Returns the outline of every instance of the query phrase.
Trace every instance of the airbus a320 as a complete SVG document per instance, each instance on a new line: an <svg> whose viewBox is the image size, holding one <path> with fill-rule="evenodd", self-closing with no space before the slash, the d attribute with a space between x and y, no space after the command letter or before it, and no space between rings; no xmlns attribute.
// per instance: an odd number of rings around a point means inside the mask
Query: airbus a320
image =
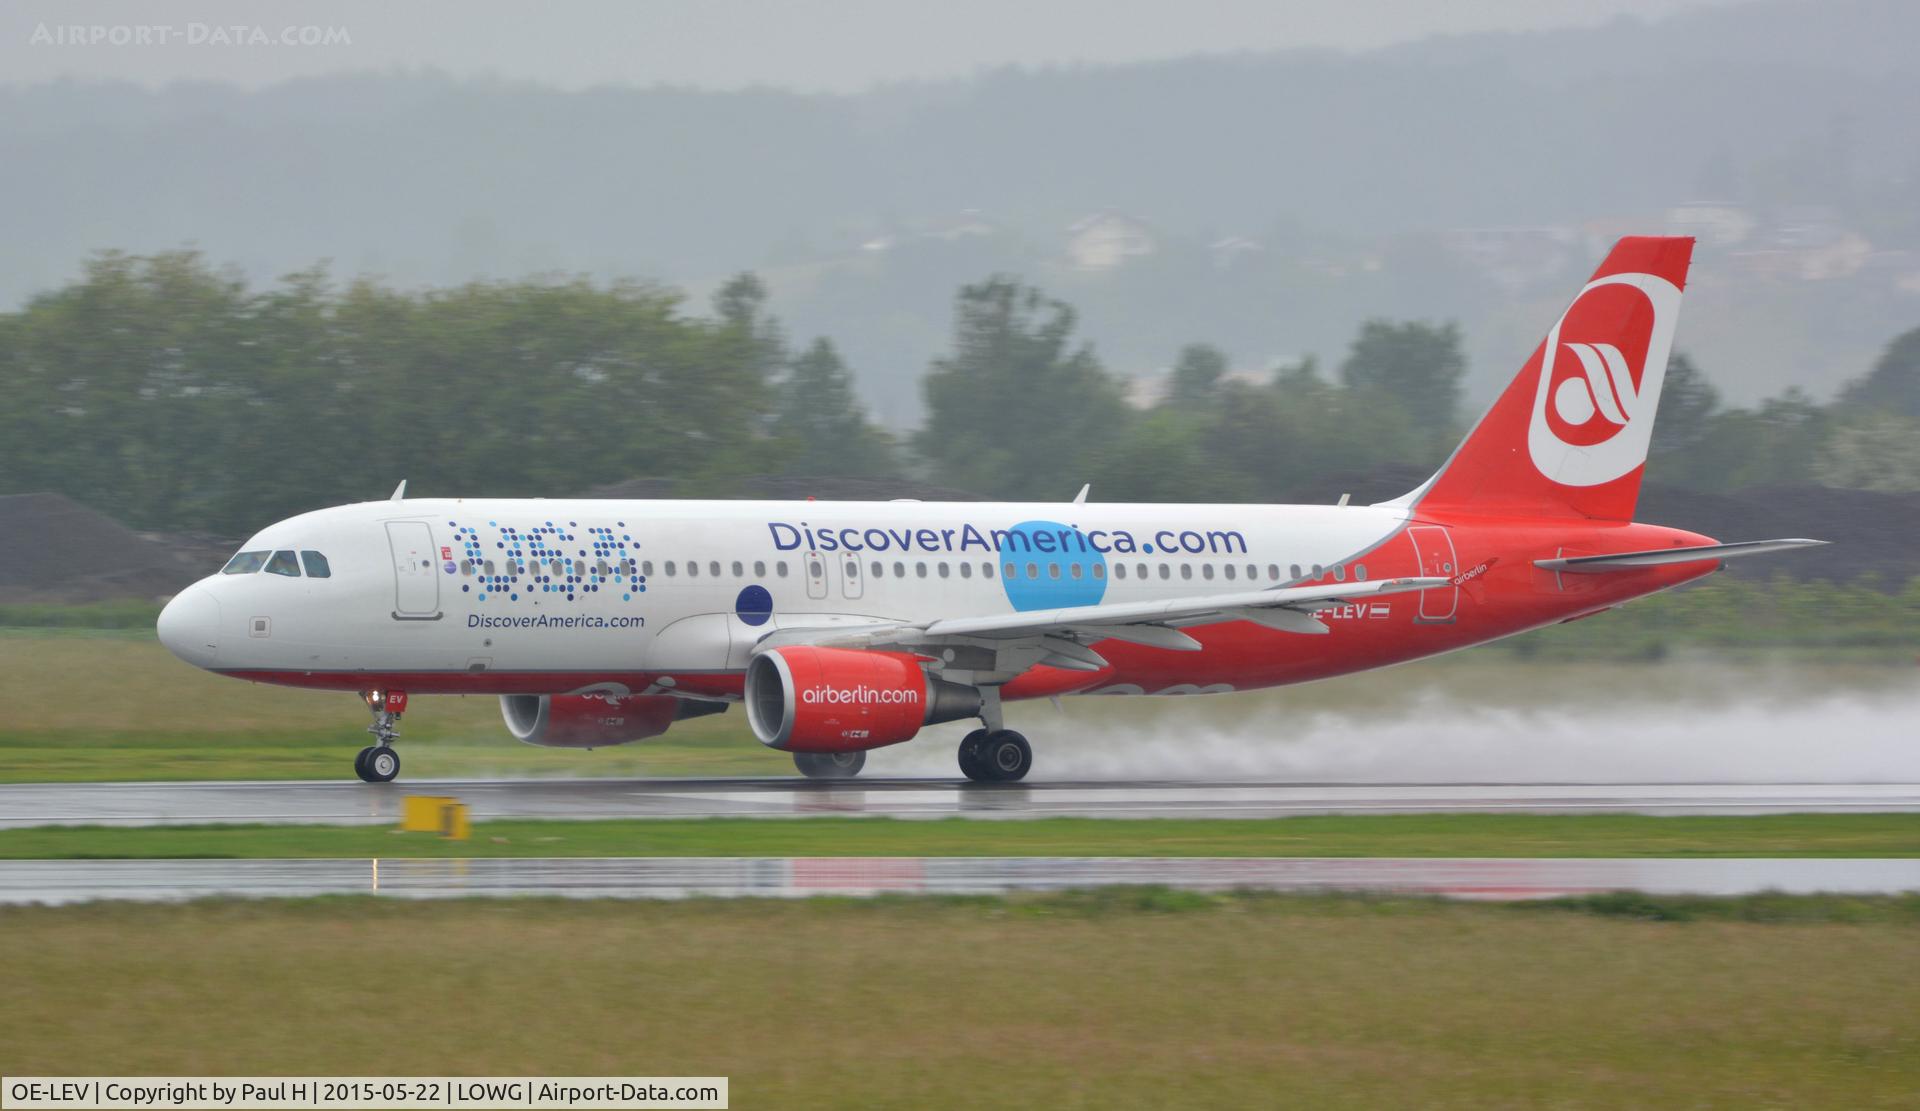
<svg viewBox="0 0 1920 1111"><path fill-rule="evenodd" d="M398 725L414 694L498 695L509 733L534 745L589 748L645 740L686 719L743 706L751 731L813 778L853 777L873 749L907 741L932 723L978 720L958 745L958 770L975 782L1019 781L1035 762L1030 742L1004 722L1007 702L1061 696L1223 694L1321 679L1424 657L1591 615L1716 572L1730 558L1819 543L1805 538L1733 543L1632 520L1693 246L1689 238L1621 239L1497 400L1436 474L1405 496L1372 506L1318 505L520 500L402 497L309 512L263 528L219 571L179 593L158 617L159 639L185 662L238 679L358 693L371 712L373 741L354 761L362 780L389 782L399 773Z"/></svg>

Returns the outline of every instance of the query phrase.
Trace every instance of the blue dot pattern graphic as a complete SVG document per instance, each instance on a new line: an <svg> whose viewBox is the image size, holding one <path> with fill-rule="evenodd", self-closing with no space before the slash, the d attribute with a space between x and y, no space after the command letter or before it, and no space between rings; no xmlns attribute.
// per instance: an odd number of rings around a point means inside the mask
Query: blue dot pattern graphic
<svg viewBox="0 0 1920 1111"><path fill-rule="evenodd" d="M1107 583L1106 556L1094 548L1076 527L1049 521L1030 521L1014 526L1000 552L1003 588L1010 603L1017 612L1098 604L1103 599ZM1012 574L1005 573L1008 564L1015 568Z"/></svg>
<svg viewBox="0 0 1920 1111"><path fill-rule="evenodd" d="M545 521L535 525L516 526L487 521L485 527L448 520L453 543L447 546L449 554L460 558L445 561L443 568L446 575L472 579L461 588L479 602L533 600L540 594L559 595L568 601L619 589L622 601L631 602L648 589L635 555L640 547L620 520L613 527L588 525L581 534L578 523Z"/></svg>
<svg viewBox="0 0 1920 1111"><path fill-rule="evenodd" d="M770 592L756 583L742 589L735 600L735 613L743 623L755 627L766 624L773 613L773 602Z"/></svg>

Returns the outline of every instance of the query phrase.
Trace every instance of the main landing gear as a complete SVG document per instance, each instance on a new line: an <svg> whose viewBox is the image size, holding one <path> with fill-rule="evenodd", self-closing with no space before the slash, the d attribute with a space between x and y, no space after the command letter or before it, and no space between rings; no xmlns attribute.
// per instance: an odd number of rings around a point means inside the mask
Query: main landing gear
<svg viewBox="0 0 1920 1111"><path fill-rule="evenodd" d="M858 775L866 761L866 752L856 751L837 753L819 753L795 752L793 758L797 769L806 777L812 779L850 779Z"/></svg>
<svg viewBox="0 0 1920 1111"><path fill-rule="evenodd" d="M401 765L400 758L393 745L398 736L399 720L407 705L407 694L400 691L369 691L361 693L374 719L367 731L375 736L377 743L361 750L355 759L355 773L364 781L371 783L385 783L397 778Z"/></svg>
<svg viewBox="0 0 1920 1111"><path fill-rule="evenodd" d="M974 782L1013 782L1021 779L1031 770L1033 759L1031 747L1025 737L1016 731L1003 729L993 730L982 728L969 733L959 744L958 758L961 771Z"/></svg>

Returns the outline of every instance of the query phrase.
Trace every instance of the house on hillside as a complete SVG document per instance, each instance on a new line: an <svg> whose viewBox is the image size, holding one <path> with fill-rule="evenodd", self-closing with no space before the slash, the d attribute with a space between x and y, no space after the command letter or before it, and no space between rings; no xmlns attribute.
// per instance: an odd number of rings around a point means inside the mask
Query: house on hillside
<svg viewBox="0 0 1920 1111"><path fill-rule="evenodd" d="M1743 206L1727 202L1697 201L1673 206L1666 211L1666 222L1668 234L1693 236L1703 245L1717 247L1731 247L1745 242L1756 229L1757 221L1753 214Z"/></svg>
<svg viewBox="0 0 1920 1111"><path fill-rule="evenodd" d="M1067 256L1076 269L1095 272L1112 271L1135 259L1152 256L1159 250L1158 236L1142 221L1112 210L1104 210L1081 219L1068 229Z"/></svg>
<svg viewBox="0 0 1920 1111"><path fill-rule="evenodd" d="M1580 236L1574 228L1560 226L1500 226L1454 229L1445 234L1450 251L1464 263L1505 289L1512 290L1559 278L1576 258Z"/></svg>

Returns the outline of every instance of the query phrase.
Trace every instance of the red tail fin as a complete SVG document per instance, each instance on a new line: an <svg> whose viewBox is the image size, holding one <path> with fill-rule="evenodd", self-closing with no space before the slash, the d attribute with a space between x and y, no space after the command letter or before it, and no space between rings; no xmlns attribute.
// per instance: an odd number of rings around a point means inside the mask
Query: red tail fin
<svg viewBox="0 0 1920 1111"><path fill-rule="evenodd" d="M1630 520L1636 503L1693 245L1688 237L1628 237L1619 241L1516 377L1438 473L1402 501L1425 512L1520 513Z"/></svg>

